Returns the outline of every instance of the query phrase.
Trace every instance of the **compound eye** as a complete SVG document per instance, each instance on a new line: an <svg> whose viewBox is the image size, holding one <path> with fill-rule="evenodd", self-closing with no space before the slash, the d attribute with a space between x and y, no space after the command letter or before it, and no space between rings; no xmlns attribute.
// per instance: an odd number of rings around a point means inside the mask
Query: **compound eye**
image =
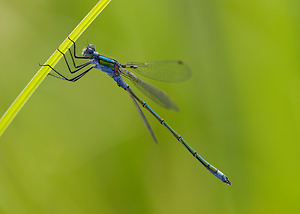
<svg viewBox="0 0 300 214"><path fill-rule="evenodd" d="M89 49L86 50L86 54L90 55L93 54L94 51L93 50L89 48Z"/></svg>
<svg viewBox="0 0 300 214"><path fill-rule="evenodd" d="M88 47L85 49L83 49L83 51L82 55L90 58L93 57L94 51L94 50Z"/></svg>
<svg viewBox="0 0 300 214"><path fill-rule="evenodd" d="M95 46L91 44L90 43L87 47L87 49L93 49L91 50L95 51Z"/></svg>

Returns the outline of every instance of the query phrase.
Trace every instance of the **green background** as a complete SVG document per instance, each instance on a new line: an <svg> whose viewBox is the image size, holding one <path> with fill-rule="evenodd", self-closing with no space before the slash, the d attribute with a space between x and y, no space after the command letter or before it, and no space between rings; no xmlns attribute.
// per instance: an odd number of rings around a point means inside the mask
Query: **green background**
<svg viewBox="0 0 300 214"><path fill-rule="evenodd" d="M107 213L141 213L145 214L182 213L293 213L299 212L299 174L300 97L299 72L300 4L298 0L255 0L251 1L183 0L113 0L78 40L78 48L82 49L88 43L93 43L99 52L122 62L180 59L188 63L194 75L189 81L178 83L165 83L149 81L169 93L180 107L180 112L168 111L145 98L149 105L171 125L195 150L229 177L232 187L222 183L197 162L171 134L146 112L159 141L158 147L153 142L128 95L122 90L106 75L96 69L75 84L47 77L19 113L0 139L0 213L46 213ZM46 60L98 1L47 0L0 0L0 116L4 113L17 96ZM55 68L66 71L65 63L61 60Z"/></svg>

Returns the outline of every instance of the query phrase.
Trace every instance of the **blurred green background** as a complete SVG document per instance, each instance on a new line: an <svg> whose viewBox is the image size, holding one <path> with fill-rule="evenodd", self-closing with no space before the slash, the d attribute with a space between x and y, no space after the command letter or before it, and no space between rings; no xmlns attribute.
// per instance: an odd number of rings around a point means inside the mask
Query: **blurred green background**
<svg viewBox="0 0 300 214"><path fill-rule="evenodd" d="M300 188L299 182L300 86L300 48L300 18L299 14L300 2L296 0L211 1L205 0L113 0L77 42L79 49L92 42L100 53L123 62L180 59L188 63L194 73L192 79L181 83L164 83L149 81L169 93L180 107L180 112L168 111L143 97L195 150L229 177L232 186L223 184L198 163L171 134L146 112L159 141L158 147L153 142L128 95L117 86L115 82L102 72L95 70L75 84L47 77L23 108L0 139L0 213L46 213L104 213L108 214L127 213L159 214L172 213L296 213L300 210L298 205ZM0 62L0 116L4 113L17 96L46 60L97 2L97 0L88 1L54 0L0 0ZM65 63L61 60L55 68L66 71Z"/></svg>

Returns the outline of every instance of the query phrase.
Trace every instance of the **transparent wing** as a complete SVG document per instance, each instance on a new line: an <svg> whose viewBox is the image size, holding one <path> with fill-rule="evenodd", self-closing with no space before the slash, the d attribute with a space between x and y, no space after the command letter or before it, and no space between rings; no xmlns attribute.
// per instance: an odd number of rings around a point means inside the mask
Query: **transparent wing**
<svg viewBox="0 0 300 214"><path fill-rule="evenodd" d="M145 125L151 136L155 142L156 143L158 143L153 131L150 125L141 109L136 101L134 97L128 89L127 90L127 91L129 94L134 103L134 104L138 111Z"/></svg>
<svg viewBox="0 0 300 214"><path fill-rule="evenodd" d="M138 78L132 73L123 68L121 68L121 75L126 78L130 80L134 85L136 87L143 93L148 97L158 104L165 108L170 109L176 110L177 111L179 110L175 103L167 93L146 82L145 82Z"/></svg>
<svg viewBox="0 0 300 214"><path fill-rule="evenodd" d="M188 79L191 77L192 73L188 66L181 61L159 61L155 62L135 63L129 63L121 65L127 68L125 69L127 69L135 73L137 73L148 78L160 81L170 82L174 82L183 81Z"/></svg>

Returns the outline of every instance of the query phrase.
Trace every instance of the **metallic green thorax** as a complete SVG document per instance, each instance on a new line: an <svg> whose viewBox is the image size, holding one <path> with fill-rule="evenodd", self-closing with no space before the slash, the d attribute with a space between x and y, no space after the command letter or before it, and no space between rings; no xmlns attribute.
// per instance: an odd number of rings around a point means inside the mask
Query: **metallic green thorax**
<svg viewBox="0 0 300 214"><path fill-rule="evenodd" d="M116 60L100 55L99 54L99 58L100 64L101 64L108 67L113 68L116 62Z"/></svg>

